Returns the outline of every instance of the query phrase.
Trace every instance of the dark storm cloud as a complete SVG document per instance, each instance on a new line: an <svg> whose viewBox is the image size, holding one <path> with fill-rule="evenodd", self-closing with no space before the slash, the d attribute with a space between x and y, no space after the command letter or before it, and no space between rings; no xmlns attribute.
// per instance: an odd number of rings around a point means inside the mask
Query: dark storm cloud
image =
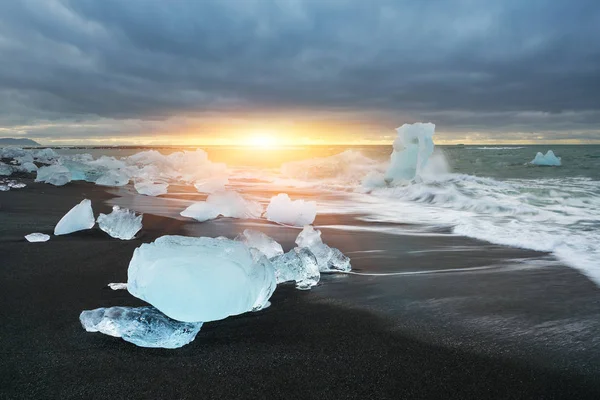
<svg viewBox="0 0 600 400"><path fill-rule="evenodd" d="M101 120L116 124L105 132L112 135L119 131L119 120L161 121L177 115L200 118L207 112L277 112L329 110L337 116L361 111L362 116L390 128L407 119L430 119L449 130L476 129L487 131L517 130L594 130L600 119L600 6L595 0L463 1L381 1L209 0L198 1L104 0L48 0L10 1L0 2L0 126L34 125L43 121L75 122Z"/></svg>

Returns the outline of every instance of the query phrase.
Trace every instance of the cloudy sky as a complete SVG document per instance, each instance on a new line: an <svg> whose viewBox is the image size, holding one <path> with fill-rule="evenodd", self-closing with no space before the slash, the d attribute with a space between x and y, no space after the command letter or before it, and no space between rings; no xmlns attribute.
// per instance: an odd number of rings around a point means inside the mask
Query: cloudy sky
<svg viewBox="0 0 600 400"><path fill-rule="evenodd" d="M389 140L398 124L422 120L436 122L441 142L600 141L600 3L596 0L225 0L175 1L150 0L7 0L0 2L0 137L30 137L45 143L91 143L102 142L145 143L212 143L234 141L257 135L270 135L286 141L375 142Z"/></svg>

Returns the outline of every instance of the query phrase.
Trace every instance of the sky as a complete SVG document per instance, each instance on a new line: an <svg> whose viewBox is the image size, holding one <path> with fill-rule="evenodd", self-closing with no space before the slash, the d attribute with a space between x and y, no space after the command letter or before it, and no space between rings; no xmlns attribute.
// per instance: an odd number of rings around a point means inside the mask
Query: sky
<svg viewBox="0 0 600 400"><path fill-rule="evenodd" d="M6 0L0 2L0 137L26 137L47 144L228 144L257 143L298 144L323 143L390 143L399 125L419 121L436 123L436 143L600 143L600 3L596 0L208 0L193 1L131 0Z"/></svg>

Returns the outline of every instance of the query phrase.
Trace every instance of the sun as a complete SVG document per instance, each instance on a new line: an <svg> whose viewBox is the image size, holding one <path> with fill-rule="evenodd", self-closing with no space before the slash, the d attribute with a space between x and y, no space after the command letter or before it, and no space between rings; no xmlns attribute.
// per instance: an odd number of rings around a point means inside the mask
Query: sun
<svg viewBox="0 0 600 400"><path fill-rule="evenodd" d="M249 146L264 148L271 148L277 146L277 139L272 134L260 133L257 133L250 135L246 143Z"/></svg>

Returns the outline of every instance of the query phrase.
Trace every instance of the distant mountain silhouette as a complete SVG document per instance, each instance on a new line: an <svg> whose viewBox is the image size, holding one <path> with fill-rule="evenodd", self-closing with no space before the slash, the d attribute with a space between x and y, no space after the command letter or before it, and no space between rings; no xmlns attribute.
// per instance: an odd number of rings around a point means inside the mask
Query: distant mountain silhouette
<svg viewBox="0 0 600 400"><path fill-rule="evenodd" d="M42 146L38 143L30 139L18 138L0 138L0 146L6 146L10 145L19 146Z"/></svg>

